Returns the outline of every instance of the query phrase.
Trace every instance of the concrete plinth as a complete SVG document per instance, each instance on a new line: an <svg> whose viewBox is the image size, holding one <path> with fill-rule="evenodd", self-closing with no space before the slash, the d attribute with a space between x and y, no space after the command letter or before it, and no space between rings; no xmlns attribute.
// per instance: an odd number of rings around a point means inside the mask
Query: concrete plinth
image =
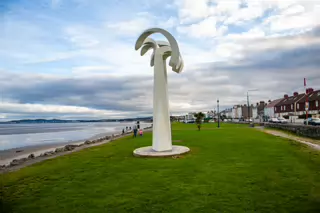
<svg viewBox="0 0 320 213"><path fill-rule="evenodd" d="M183 146L172 146L172 150L168 151L156 151L152 149L152 146L147 146L149 147L142 147L134 150L133 152L134 156L141 157L166 157L180 155L188 152L191 150L187 147Z"/></svg>

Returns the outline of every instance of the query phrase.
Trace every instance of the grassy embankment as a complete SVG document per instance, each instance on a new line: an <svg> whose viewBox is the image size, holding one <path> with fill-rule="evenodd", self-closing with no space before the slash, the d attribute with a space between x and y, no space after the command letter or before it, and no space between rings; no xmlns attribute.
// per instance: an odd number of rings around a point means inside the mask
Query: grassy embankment
<svg viewBox="0 0 320 213"><path fill-rule="evenodd" d="M298 143L269 135L243 125L231 124L222 124L222 128L217 129L215 124L204 124L202 131L197 131L195 124L173 124L173 140L182 140L174 144L184 145L190 147L192 151L186 155L176 158L137 158L132 156L132 151L136 148L143 146L151 145L151 133L147 133L142 137L134 138L128 137L103 145L42 162L15 172L2 175L1 198L2 212L15 212L32 213L43 212L47 213L56 212L60 213L83 212L184 212L294 212L320 212L320 153Z"/></svg>

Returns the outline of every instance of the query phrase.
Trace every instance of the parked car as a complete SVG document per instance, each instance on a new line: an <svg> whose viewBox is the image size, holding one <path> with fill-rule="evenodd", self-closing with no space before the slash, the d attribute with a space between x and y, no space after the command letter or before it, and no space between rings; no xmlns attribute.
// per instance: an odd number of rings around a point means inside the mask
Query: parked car
<svg viewBox="0 0 320 213"><path fill-rule="evenodd" d="M304 123L306 126L306 122L308 119L308 125L319 126L320 126L320 119L318 118L309 118L306 120L305 119Z"/></svg>
<svg viewBox="0 0 320 213"><path fill-rule="evenodd" d="M272 118L268 121L271 123L280 123L280 121L276 118Z"/></svg>
<svg viewBox="0 0 320 213"><path fill-rule="evenodd" d="M288 123L288 122L285 118L281 117L276 118L278 119L279 123Z"/></svg>
<svg viewBox="0 0 320 213"><path fill-rule="evenodd" d="M304 120L304 125L306 125L307 123L307 119L308 121L308 124L310 124L309 122L310 122L312 118L308 118Z"/></svg>

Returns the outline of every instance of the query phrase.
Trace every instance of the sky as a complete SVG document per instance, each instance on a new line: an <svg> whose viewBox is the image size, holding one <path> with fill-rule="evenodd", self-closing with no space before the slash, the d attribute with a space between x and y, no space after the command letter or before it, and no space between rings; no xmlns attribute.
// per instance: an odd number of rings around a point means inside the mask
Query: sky
<svg viewBox="0 0 320 213"><path fill-rule="evenodd" d="M250 103L272 100L294 92L303 93L303 78L307 79L308 87L320 90L320 0L254 0L92 0L2 0L0 4L0 121L29 118L92 119L152 116L153 67L149 67L151 52L143 56L134 49L135 41L144 30L153 27L160 27L170 32L177 40L185 64L183 72L178 74L168 69L168 79L170 110L174 116L189 112L215 110L219 98L221 108L227 108L237 104L245 104L247 91L251 89L259 90L250 93ZM158 40L163 40L160 34L151 36Z"/></svg>

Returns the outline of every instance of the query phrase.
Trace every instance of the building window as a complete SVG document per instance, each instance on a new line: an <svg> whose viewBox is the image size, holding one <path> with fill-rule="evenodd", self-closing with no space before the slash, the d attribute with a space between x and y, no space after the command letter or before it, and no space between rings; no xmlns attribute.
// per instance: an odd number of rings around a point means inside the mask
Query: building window
<svg viewBox="0 0 320 213"><path fill-rule="evenodd" d="M283 106L281 106L281 112L283 110Z"/></svg>
<svg viewBox="0 0 320 213"><path fill-rule="evenodd" d="M291 110L293 110L293 104L291 104Z"/></svg>
<svg viewBox="0 0 320 213"><path fill-rule="evenodd" d="M277 111L277 108L275 106L274 111Z"/></svg>
<svg viewBox="0 0 320 213"><path fill-rule="evenodd" d="M284 110L286 110L286 106L284 106Z"/></svg>
<svg viewBox="0 0 320 213"><path fill-rule="evenodd" d="M297 103L297 109L299 109L299 103Z"/></svg>
<svg viewBox="0 0 320 213"><path fill-rule="evenodd" d="M318 101L317 99L315 103L316 107L320 106L319 105Z"/></svg>

